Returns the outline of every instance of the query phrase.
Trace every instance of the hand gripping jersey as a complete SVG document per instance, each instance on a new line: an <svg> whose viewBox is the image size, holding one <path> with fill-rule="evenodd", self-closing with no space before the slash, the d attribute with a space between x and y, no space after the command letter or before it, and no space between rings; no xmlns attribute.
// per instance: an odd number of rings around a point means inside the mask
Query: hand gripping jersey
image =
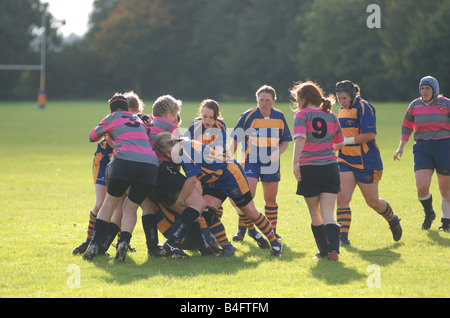
<svg viewBox="0 0 450 318"><path fill-rule="evenodd" d="M333 150L333 144L339 144L343 142L343 134L340 126L335 114L330 112L325 112L317 107L307 107L296 113L294 117L294 123L293 128L294 134L294 138L298 137L302 137L306 139L299 162L300 166L309 165L325 165L335 163L337 158Z"/></svg>
<svg viewBox="0 0 450 318"><path fill-rule="evenodd" d="M231 137L237 142L242 142L242 149L245 159L245 163L252 163L265 164L269 163L272 152L277 149L281 142L286 141L292 141L292 137L284 115L279 109L272 108L270 116L266 119L262 114L257 106L243 113L237 124Z"/></svg>
<svg viewBox="0 0 450 318"><path fill-rule="evenodd" d="M218 118L212 128L207 129L203 126L201 118L196 118L190 125L185 133L185 136L193 140L197 140L205 145L208 145L212 148L216 148L217 145L223 148L224 152L226 152L227 137L226 132L226 124Z"/></svg>
<svg viewBox="0 0 450 318"><path fill-rule="evenodd" d="M408 141L413 131L414 131L414 140L434 140L450 138L450 99L443 97L439 97L430 105L425 104L421 98L414 100L409 106L407 110L402 124L401 139L407 141Z"/></svg>
<svg viewBox="0 0 450 318"><path fill-rule="evenodd" d="M97 127L92 130L90 134L90 140L91 142L99 140L103 136L108 133L116 151L114 155L117 158L131 161L149 163L158 165L158 160L155 153L150 144L145 125L137 116L127 111L117 111L106 116Z"/></svg>
<svg viewBox="0 0 450 318"><path fill-rule="evenodd" d="M366 101L357 97L355 105L348 109L340 108L337 113L337 117L343 131L344 137L352 137L360 134L369 133L376 133L376 119L375 108ZM343 164L358 169L363 169L382 170L383 168L381 157L376 141L374 140L369 142L360 144L351 144L343 146L339 152L338 160L339 164Z"/></svg>

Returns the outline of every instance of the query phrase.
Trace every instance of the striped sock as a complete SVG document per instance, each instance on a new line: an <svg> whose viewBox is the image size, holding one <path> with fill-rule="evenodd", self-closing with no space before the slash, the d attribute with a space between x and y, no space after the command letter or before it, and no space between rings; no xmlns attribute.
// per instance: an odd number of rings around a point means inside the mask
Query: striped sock
<svg viewBox="0 0 450 318"><path fill-rule="evenodd" d="M277 224L278 212L278 205L276 204L272 205L265 205L265 214L267 218L271 224L272 227L274 232L276 233Z"/></svg>
<svg viewBox="0 0 450 318"><path fill-rule="evenodd" d="M260 213L259 217L255 220L254 219L254 223L259 230L265 235L271 244L272 245L277 245L279 244L276 238L275 234L271 225L269 221L265 215L261 213Z"/></svg>
<svg viewBox="0 0 450 318"><path fill-rule="evenodd" d="M243 215L238 214L240 215L240 216L238 220L238 229L244 236L246 233L247 229L250 224L254 226L251 222L247 224L247 220L244 218L247 218Z"/></svg>
<svg viewBox="0 0 450 318"><path fill-rule="evenodd" d="M238 230L241 231L242 234L245 235L248 228L249 234L249 235L254 237L254 236L259 233L256 231L254 223L243 213L239 210L238 209L236 210L239 216L239 225Z"/></svg>
<svg viewBox="0 0 450 318"><path fill-rule="evenodd" d="M394 214L392 209L388 202L386 202L387 205L385 210L382 212L381 213L377 211L380 215L384 217L385 220L389 222L393 220L394 218Z"/></svg>
<svg viewBox="0 0 450 318"><path fill-rule="evenodd" d="M213 235L215 238L218 244L223 248L232 248L231 244L228 239L226 233L225 228L223 224L220 219L216 218L215 217L215 222L214 222L209 226L209 230Z"/></svg>
<svg viewBox="0 0 450 318"><path fill-rule="evenodd" d="M94 229L95 222L97 217L92 211L90 211L89 222L88 224L87 237L86 241L89 242L92 240L93 233Z"/></svg>
<svg viewBox="0 0 450 318"><path fill-rule="evenodd" d="M337 209L337 222L340 226L340 238L343 240L347 241L348 239L348 235L350 227L352 215L350 207L346 208L343 208Z"/></svg>
<svg viewBox="0 0 450 318"><path fill-rule="evenodd" d="M223 215L223 206L221 206L215 211L217 211L216 214L219 219L221 219Z"/></svg>

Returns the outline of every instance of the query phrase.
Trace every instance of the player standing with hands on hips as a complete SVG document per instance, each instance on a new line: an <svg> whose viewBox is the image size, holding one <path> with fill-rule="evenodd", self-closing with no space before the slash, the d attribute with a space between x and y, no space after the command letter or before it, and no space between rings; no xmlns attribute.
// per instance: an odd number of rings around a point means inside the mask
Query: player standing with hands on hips
<svg viewBox="0 0 450 318"><path fill-rule="evenodd" d="M405 144L407 143L413 131L415 143L413 147L414 161L414 172L418 198L424 208L425 218L422 224L422 229L429 229L436 215L432 205L432 196L429 190L433 173L435 169L442 200L441 204L443 213L441 230L446 232L450 231L450 100L440 95L439 84L435 77L427 76L421 79L419 83L419 91L420 97L411 102L408 108L403 121L400 144L394 155L394 160L399 160L403 153Z"/></svg>

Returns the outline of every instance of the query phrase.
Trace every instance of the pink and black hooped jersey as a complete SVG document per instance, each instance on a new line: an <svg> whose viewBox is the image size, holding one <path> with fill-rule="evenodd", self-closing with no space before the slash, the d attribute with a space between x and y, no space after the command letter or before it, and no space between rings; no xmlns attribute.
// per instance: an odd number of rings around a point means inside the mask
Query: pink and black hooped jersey
<svg viewBox="0 0 450 318"><path fill-rule="evenodd" d="M443 97L437 97L433 103L429 105L425 104L421 98L412 101L407 110L402 124L401 139L403 140L408 141L413 131L414 133L414 140L435 140L447 138L450 138L450 99Z"/></svg>
<svg viewBox="0 0 450 318"><path fill-rule="evenodd" d="M150 141L152 147L153 147L156 140L158 134L164 132L169 132L176 136L178 136L180 133L179 127L175 124L163 118L159 117L154 117L151 122L148 126L149 130L148 137ZM170 161L170 159L163 157L158 156L158 159L161 160Z"/></svg>
<svg viewBox="0 0 450 318"><path fill-rule="evenodd" d="M108 133L115 148L115 152L114 156L117 158L131 161L149 163L158 165L158 160L154 151L150 144L145 124L135 115L127 111L117 111L108 115L101 121L99 125L92 130L89 137L91 142L97 141L103 136Z"/></svg>
<svg viewBox="0 0 450 318"><path fill-rule="evenodd" d="M307 107L297 112L294 117L294 122L293 126L294 138L301 137L306 139L299 162L301 166L304 165L324 165L338 162L333 148L333 144L339 144L343 142L343 135L341 127L335 114L331 112L324 112L318 107Z"/></svg>

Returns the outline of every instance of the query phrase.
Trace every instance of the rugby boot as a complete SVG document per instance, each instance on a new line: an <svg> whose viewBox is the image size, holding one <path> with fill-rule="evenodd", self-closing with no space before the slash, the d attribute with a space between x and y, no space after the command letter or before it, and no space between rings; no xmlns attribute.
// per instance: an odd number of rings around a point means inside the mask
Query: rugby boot
<svg viewBox="0 0 450 318"><path fill-rule="evenodd" d="M72 252L74 256L75 255L78 254L83 254L86 250L89 244L90 243L86 241L82 243L78 246L74 248Z"/></svg>
<svg viewBox="0 0 450 318"><path fill-rule="evenodd" d="M249 236L255 240L260 248L263 249L270 249L270 244L266 238L265 238L263 234L258 232L255 236L250 235L250 233L249 232Z"/></svg>
<svg viewBox="0 0 450 318"><path fill-rule="evenodd" d="M164 243L163 248L164 249L168 252L173 254L174 255L179 258L184 259L189 257L181 248L180 244L179 244L173 240L169 240Z"/></svg>
<svg viewBox="0 0 450 318"><path fill-rule="evenodd" d="M116 263L120 263L124 262L126 255L129 249L129 245L126 241L122 241L118 246L116 252L116 254L113 260Z"/></svg>
<svg viewBox="0 0 450 318"><path fill-rule="evenodd" d="M331 251L328 255L328 260L333 261L337 261L339 258L339 253L335 251Z"/></svg>
<svg viewBox="0 0 450 318"><path fill-rule="evenodd" d="M431 210L431 212L426 212L425 210L425 216L424 220L422 224L422 229L426 230L430 229L432 223L435 219L436 218L436 214L435 214L434 210Z"/></svg>
<svg viewBox="0 0 450 318"><path fill-rule="evenodd" d="M439 229L439 231L448 232L450 232L450 219L441 218L442 225Z"/></svg>
<svg viewBox="0 0 450 318"><path fill-rule="evenodd" d="M220 258L229 257L233 257L237 256L235 254L235 250L232 248L224 248L226 249L222 249L218 256Z"/></svg>
<svg viewBox="0 0 450 318"><path fill-rule="evenodd" d="M83 253L82 258L86 260L91 260L97 256L98 254L99 248L97 243L93 242L91 242L88 246L85 252Z"/></svg>
<svg viewBox="0 0 450 318"><path fill-rule="evenodd" d="M278 244L274 245L273 245L271 250L270 255L274 257L279 257L279 259L282 255L283 250L283 246L282 244L278 242Z"/></svg>
<svg viewBox="0 0 450 318"><path fill-rule="evenodd" d="M157 245L155 249L150 250L149 248L148 251L148 256L151 257L155 257L155 258L159 257L163 257L172 256L164 249L163 249L161 245Z"/></svg>
<svg viewBox="0 0 450 318"><path fill-rule="evenodd" d="M395 216L393 220L389 222L391 233L392 231L393 238L396 242L400 240L402 236L402 228L400 224L400 220L402 220L396 216Z"/></svg>
<svg viewBox="0 0 450 318"><path fill-rule="evenodd" d="M242 232L243 231L239 230L234 234L233 233L232 240L235 241L243 241L243 240L245 236Z"/></svg>

